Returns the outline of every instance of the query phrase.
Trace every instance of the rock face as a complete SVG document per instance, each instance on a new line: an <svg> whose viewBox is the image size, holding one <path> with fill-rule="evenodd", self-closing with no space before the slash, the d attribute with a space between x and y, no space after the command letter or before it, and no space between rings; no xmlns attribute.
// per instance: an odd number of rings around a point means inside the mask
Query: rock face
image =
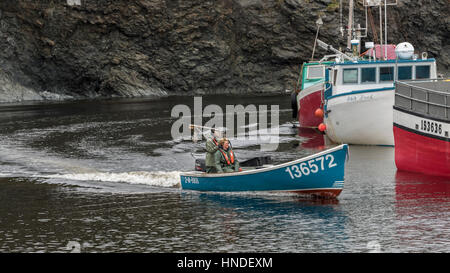
<svg viewBox="0 0 450 273"><path fill-rule="evenodd" d="M324 23L320 31L320 39L337 47L346 45L339 32L339 12L337 0L314 1L310 0L113 0L9 0L0 2L0 93L0 100L29 99L46 98L46 94L58 94L64 97L131 96L165 95L172 93L247 93L278 92L293 88L297 78L299 64L310 59L316 30L315 22L320 14ZM389 19L388 40L393 43L407 41L412 42L418 52L428 51L430 57L437 57L440 70L448 71L450 62L450 46L448 42L450 30L450 5L448 0L406 0L388 11ZM364 25L362 7L360 3L356 7L357 19ZM326 52L318 50L316 57ZM344 18L348 13L344 7Z"/></svg>

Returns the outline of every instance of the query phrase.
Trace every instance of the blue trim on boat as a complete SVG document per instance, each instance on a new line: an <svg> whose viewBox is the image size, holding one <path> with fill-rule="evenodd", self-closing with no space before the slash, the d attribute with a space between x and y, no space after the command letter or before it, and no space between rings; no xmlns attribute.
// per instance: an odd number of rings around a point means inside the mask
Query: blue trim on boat
<svg viewBox="0 0 450 273"><path fill-rule="evenodd" d="M394 87L386 87L388 88L370 89L365 90L353 91L349 92L335 95L333 95L327 98L329 100L338 97L350 95L365 93L376 92L380 92L384 91L393 90L396 88Z"/></svg>
<svg viewBox="0 0 450 273"><path fill-rule="evenodd" d="M332 89L332 84L328 83L326 83L325 86L324 96L325 100L332 96L332 92L333 88Z"/></svg>
<svg viewBox="0 0 450 273"><path fill-rule="evenodd" d="M395 147L395 145L381 144L376 145L374 146L385 147Z"/></svg>
<svg viewBox="0 0 450 273"><path fill-rule="evenodd" d="M286 191L291 192L322 195L329 196L335 196L341 192L344 186L345 170L345 165L348 159L348 145L344 144L309 156L285 163L266 168L230 173L211 174L196 172L181 173L180 176L182 190L189 190L223 192L260 191Z"/></svg>
<svg viewBox="0 0 450 273"><path fill-rule="evenodd" d="M404 63L414 63L429 62L433 62L437 61L433 58L431 58L424 60L420 59L414 60L395 60L375 61L365 61L349 62L339 63L335 63L329 66L346 65L354 65L371 64L375 64L373 65L380 64L394 64L399 63L397 64Z"/></svg>

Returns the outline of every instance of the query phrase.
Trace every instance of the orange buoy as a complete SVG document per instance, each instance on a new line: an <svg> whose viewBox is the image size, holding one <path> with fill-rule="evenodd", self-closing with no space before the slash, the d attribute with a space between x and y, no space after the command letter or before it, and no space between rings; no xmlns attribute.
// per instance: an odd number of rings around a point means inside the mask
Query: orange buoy
<svg viewBox="0 0 450 273"><path fill-rule="evenodd" d="M317 108L314 113L315 116L321 118L324 116L324 113L322 109L321 108Z"/></svg>
<svg viewBox="0 0 450 273"><path fill-rule="evenodd" d="M326 129L326 125L324 123L320 123L318 127L318 130L322 132L324 132Z"/></svg>

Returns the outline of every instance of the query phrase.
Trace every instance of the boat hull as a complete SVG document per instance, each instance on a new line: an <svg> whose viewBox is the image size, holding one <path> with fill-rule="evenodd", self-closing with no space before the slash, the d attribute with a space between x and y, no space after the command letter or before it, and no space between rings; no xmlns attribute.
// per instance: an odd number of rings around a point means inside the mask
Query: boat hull
<svg viewBox="0 0 450 273"><path fill-rule="evenodd" d="M370 92L353 92L331 97L327 100L326 109L327 114L324 120L326 127L326 134L334 143L343 143L365 145L385 145L394 146L394 138L392 130L392 121L393 123L392 109L394 102L394 90L389 88Z"/></svg>
<svg viewBox="0 0 450 273"><path fill-rule="evenodd" d="M450 177L450 138L447 136L450 131L450 123L432 119L397 108L394 108L394 124L393 129L395 141L395 163L398 170L421 173L438 176Z"/></svg>
<svg viewBox="0 0 450 273"><path fill-rule="evenodd" d="M319 83L300 91L297 97L298 101L298 115L299 123L300 127L318 127L319 124L323 122L323 117L319 117L315 116L315 112L317 108L322 108L323 89L323 83Z"/></svg>
<svg viewBox="0 0 450 273"><path fill-rule="evenodd" d="M344 185L344 176L345 166L348 150L348 145L340 145L340 146L300 159L279 165L262 169L252 170L234 173L214 174L208 174L196 172L186 173L181 173L181 185L184 190L210 191L217 192L240 192L244 191L289 192L298 194L325 197L337 197L341 192Z"/></svg>

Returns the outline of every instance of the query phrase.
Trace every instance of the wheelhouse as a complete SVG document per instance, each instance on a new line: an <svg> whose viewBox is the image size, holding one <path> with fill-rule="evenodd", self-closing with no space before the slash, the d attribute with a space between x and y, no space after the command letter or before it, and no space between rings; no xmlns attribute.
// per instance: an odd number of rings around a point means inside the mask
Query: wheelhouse
<svg viewBox="0 0 450 273"><path fill-rule="evenodd" d="M393 87L395 81L414 80L424 80L437 78L436 65L435 59L419 59L417 60L404 60L370 61L347 62L343 63L335 63L329 67L328 72L329 83L333 86L333 95L355 91L382 88Z"/></svg>
<svg viewBox="0 0 450 273"><path fill-rule="evenodd" d="M326 68L330 67L335 62L328 61L326 62L316 62L304 63L301 70L302 76L298 78L301 78L301 90L303 90L309 87L325 80L326 72Z"/></svg>

